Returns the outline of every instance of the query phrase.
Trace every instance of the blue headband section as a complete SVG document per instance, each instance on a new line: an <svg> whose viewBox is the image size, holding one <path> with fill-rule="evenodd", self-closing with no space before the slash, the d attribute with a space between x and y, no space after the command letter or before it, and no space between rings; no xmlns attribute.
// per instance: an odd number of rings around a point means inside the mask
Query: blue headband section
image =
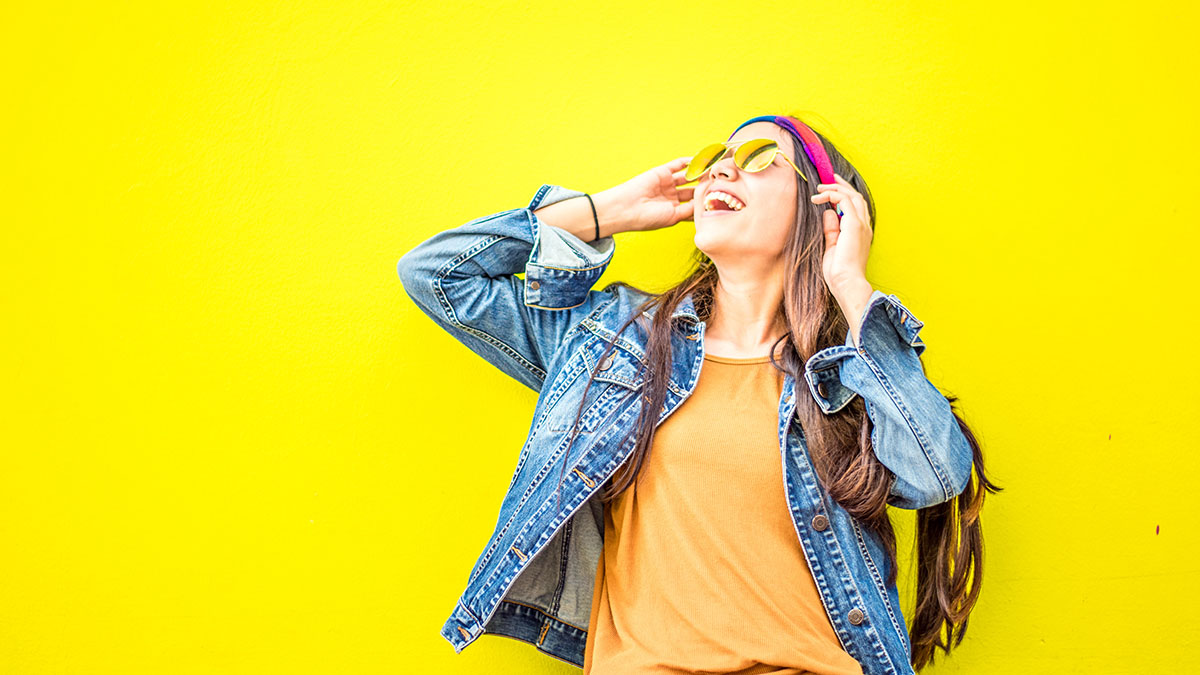
<svg viewBox="0 0 1200 675"><path fill-rule="evenodd" d="M764 121L782 126L794 135L797 141L802 141L802 139L791 129L781 124L777 120L777 116L773 115L763 115L761 116L754 117L742 123L730 134L729 138L736 134L741 128L755 122Z"/></svg>

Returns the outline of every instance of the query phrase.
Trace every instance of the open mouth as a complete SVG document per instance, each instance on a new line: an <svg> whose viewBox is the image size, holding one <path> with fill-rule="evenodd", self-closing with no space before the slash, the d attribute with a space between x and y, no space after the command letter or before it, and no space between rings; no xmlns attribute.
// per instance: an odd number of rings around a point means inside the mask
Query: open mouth
<svg viewBox="0 0 1200 675"><path fill-rule="evenodd" d="M740 199L733 195L720 190L713 190L705 195L704 214L727 213L732 213L740 211L744 209L745 205Z"/></svg>

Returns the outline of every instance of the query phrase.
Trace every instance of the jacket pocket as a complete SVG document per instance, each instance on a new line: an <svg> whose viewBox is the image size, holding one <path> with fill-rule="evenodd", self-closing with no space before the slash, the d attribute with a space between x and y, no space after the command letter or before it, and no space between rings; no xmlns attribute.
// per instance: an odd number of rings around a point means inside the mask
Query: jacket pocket
<svg viewBox="0 0 1200 675"><path fill-rule="evenodd" d="M559 389L548 392L554 398L546 419L546 428L555 433L570 432L583 397L583 410L579 427L580 433L589 433L599 428L618 410L623 408L641 388L644 381L641 371L642 361L634 351L620 342L605 356L607 342L595 336L581 346L565 369L564 385ZM593 382L588 386L589 373L595 373Z"/></svg>
<svg viewBox="0 0 1200 675"><path fill-rule="evenodd" d="M644 383L643 362L640 356L621 340L604 356L609 344L603 340L597 340L583 351L583 357L590 370L596 373L595 377L597 381L615 384L630 390L639 390Z"/></svg>

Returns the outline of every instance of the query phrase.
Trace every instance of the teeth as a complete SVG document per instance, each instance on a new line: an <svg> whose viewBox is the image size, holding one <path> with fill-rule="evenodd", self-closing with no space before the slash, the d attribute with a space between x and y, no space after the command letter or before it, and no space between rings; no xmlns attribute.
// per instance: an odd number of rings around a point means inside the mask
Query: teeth
<svg viewBox="0 0 1200 675"><path fill-rule="evenodd" d="M722 191L717 190L711 192L706 195L705 211L712 211L712 200L719 199L729 205L732 210L739 211L744 208L744 204L734 196Z"/></svg>

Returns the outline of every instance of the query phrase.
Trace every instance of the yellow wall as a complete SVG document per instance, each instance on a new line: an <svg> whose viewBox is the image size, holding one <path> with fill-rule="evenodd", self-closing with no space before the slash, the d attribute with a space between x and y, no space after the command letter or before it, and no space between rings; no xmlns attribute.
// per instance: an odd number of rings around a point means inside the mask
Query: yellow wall
<svg viewBox="0 0 1200 675"><path fill-rule="evenodd" d="M809 111L868 177L882 215L867 275L879 289L898 294L925 323L929 376L959 403L984 442L993 478L1008 489L987 502L985 590L961 650L931 673L1187 672L1200 633L1196 511L1197 326L1192 291L1197 252L1196 12L1184 3L932 3L599 3L338 3L141 3L140 7L7 5L0 20L3 91L3 402L0 465L0 673L578 672L520 642L485 636L457 656L438 633L490 531L534 407L534 395L440 332L405 296L394 267L399 255L436 232L502 209L524 206L543 181L595 192L718 139L752 114ZM618 256L605 277L661 288L682 274L694 230L688 221L668 231L618 235ZM911 538L911 513L895 512L898 525Z"/></svg>

